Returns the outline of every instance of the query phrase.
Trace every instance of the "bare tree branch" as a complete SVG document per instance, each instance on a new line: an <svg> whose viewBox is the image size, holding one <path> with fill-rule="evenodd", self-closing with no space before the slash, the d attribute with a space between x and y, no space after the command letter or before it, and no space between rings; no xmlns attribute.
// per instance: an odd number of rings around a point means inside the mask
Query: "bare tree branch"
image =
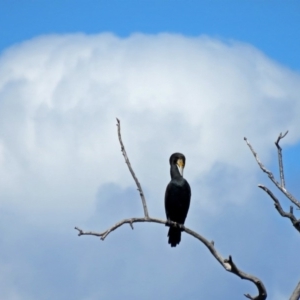
<svg viewBox="0 0 300 300"><path fill-rule="evenodd" d="M125 161L134 180L137 186L137 191L138 189L141 198L144 211L145 218L149 218L149 216L146 201L144 195L144 193L140 184L132 168L128 157L123 143L122 140L121 133L121 129L120 122L118 118L116 118L117 120L118 136L121 147L121 151L125 159Z"/></svg>
<svg viewBox="0 0 300 300"><path fill-rule="evenodd" d="M78 236L85 235L91 235L100 237L101 240L103 240L112 232L118 228L125 224L129 224L130 225L132 229L134 229L132 224L134 223L145 222L152 222L157 223L166 224L166 221L165 221L158 219L147 217L149 218L141 217L142 218L137 218L125 219L117 223L110 228L105 231L101 233L94 232L90 231L89 232L85 232L77 227L74 228L79 231ZM175 222L172 223L176 224Z"/></svg>
<svg viewBox="0 0 300 300"><path fill-rule="evenodd" d="M283 210L279 201L270 190L266 187L262 185L257 185L266 192L273 200L274 201L276 210L277 210L282 217L284 217L289 218L295 228L300 232L300 219L296 219L296 218L293 213L293 209L291 205L291 208L289 213L288 213Z"/></svg>
<svg viewBox="0 0 300 300"><path fill-rule="evenodd" d="M261 280L254 276L249 274L245 273L237 268L233 261L231 256L229 256L229 259L224 259L214 246L214 241L210 242L205 238L201 235L182 225L180 225L175 222L153 218L147 217L149 218L137 218L125 219L117 223L105 231L101 233L94 232L90 231L86 232L76 226L75 229L79 232L77 236L86 235L91 235L99 237L103 240L113 231L125 224L129 224L133 228L132 224L142 222L157 223L167 225L176 226L180 226L181 230L194 237L203 243L220 264L222 265L225 270L238 276L242 279L248 280L254 283L258 289L259 295L253 297L248 294L244 294L247 298L255 300L265 300L267 297L267 293L265 288Z"/></svg>
<svg viewBox="0 0 300 300"><path fill-rule="evenodd" d="M296 287L294 291L289 300L298 300L300 297L300 282L299 282Z"/></svg>
<svg viewBox="0 0 300 300"><path fill-rule="evenodd" d="M231 256L229 256L229 259L224 260L229 263L231 266L231 272L235 274L241 278L242 279L244 279L252 281L257 286L259 293L260 294L255 297L252 297L252 296L248 294L244 294L246 298L254 300L262 300L266 299L267 295L265 288L262 282L256 277L243 272L244 271L239 270L233 261Z"/></svg>
<svg viewBox="0 0 300 300"><path fill-rule="evenodd" d="M248 280L254 283L257 288L259 293L257 296L253 297L248 294L244 294L247 298L257 300L265 300L267 297L267 293L265 288L261 280L254 276L248 274L238 269L233 261L230 255L228 259L224 259L217 251L212 240L210 243L209 241L199 234L185 227L181 224L178 224L169 220L163 220L149 217L146 201L142 188L132 168L123 143L122 141L120 121L117 118L118 136L121 147L121 151L125 159L125 161L134 180L137 186L142 201L144 212L144 218L135 218L125 219L117 223L103 232L84 231L76 226L75 228L78 232L78 236L85 235L90 235L100 237L101 240L103 240L112 232L118 228L125 224L129 224L133 230L133 223L147 222L163 224L168 226L172 226L179 227L188 234L196 238L202 242L208 249L217 260L221 264L225 270L238 276L242 279Z"/></svg>
<svg viewBox="0 0 300 300"><path fill-rule="evenodd" d="M271 171L267 170L264 165L263 165L259 159L257 154L249 142L246 137L244 139L249 147L257 162L262 171L266 173L270 179L285 196L299 208L300 208L300 202L291 194L287 191L285 187L280 185L278 181L274 178L274 176ZM282 138L287 134L286 132L286 134L282 136Z"/></svg>
<svg viewBox="0 0 300 300"><path fill-rule="evenodd" d="M283 169L282 154L282 149L279 144L280 140L284 138L288 133L288 131L286 131L286 132L283 136L281 132L276 141L275 144L278 150L278 156L279 166L279 170L281 182L281 187L284 188L285 188L284 173Z"/></svg>
<svg viewBox="0 0 300 300"><path fill-rule="evenodd" d="M286 130L285 134L280 133L275 143L278 150L278 155L279 169L281 185L276 181L273 174L268 170L264 166L260 161L257 154L254 150L249 142L246 137L244 139L249 147L257 162L262 171L266 173L271 180L284 195L293 203L300 209L300 202L292 195L285 189L284 171L282 155L282 149L279 144L280 140L284 138L288 133ZM258 186L262 189L271 197L274 202L275 207L279 214L283 217L289 218L291 222L297 231L300 232L300 219L297 219L293 213L293 206L290 206L290 212L285 212L282 207L279 201L271 191L266 187L260 184ZM292 295L289 300L298 300L300 297L300 282L299 282Z"/></svg>

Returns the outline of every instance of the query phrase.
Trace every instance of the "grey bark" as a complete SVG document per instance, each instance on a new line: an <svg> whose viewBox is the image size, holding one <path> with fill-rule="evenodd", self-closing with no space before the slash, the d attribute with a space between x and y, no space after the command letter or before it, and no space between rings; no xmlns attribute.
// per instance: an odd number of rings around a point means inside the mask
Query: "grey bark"
<svg viewBox="0 0 300 300"><path fill-rule="evenodd" d="M132 168L123 143L121 135L121 130L120 121L117 119L118 136L121 147L121 151L125 159L125 161L133 178L135 182L141 198L144 212L144 218L135 218L125 219L120 221L114 225L103 232L85 231L77 227L74 228L78 231L78 236L89 235L99 237L103 240L112 232L120 227L125 224L129 224L133 230L133 223L147 222L152 223L157 223L165 225L176 226L180 226L181 230L194 237L203 243L208 249L214 257L222 266L225 270L243 279L250 281L255 284L258 290L258 296L252 296L248 294L244 294L246 298L256 300L265 300L267 297L267 293L263 283L260 279L252 275L246 273L240 270L233 261L232 256L229 255L228 259L223 258L220 253L216 250L214 241L209 242L206 238L192 230L181 225L171 221L163 220L158 219L149 217L146 201L142 188Z"/></svg>

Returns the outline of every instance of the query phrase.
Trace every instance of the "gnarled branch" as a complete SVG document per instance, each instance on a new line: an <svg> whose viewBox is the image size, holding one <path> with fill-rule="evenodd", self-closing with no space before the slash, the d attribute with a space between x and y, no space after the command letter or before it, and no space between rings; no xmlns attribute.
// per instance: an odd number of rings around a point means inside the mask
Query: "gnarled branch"
<svg viewBox="0 0 300 300"><path fill-rule="evenodd" d="M266 168L261 162L257 154L254 150L247 138L245 137L244 139L249 147L257 162L262 171L266 173L270 179L283 194L292 202L299 208L300 208L300 202L291 194L287 191L284 185L283 184L283 186L275 179L273 173L267 169ZM280 135L278 135L282 137L280 138L278 138L278 144L280 140L282 138L288 133L282 136ZM282 176L282 180L281 180L283 183L284 184L284 180ZM283 173L283 166L282 168L282 175ZM282 162L282 157L281 159L281 164ZM281 151L280 154L281 156Z"/></svg>
<svg viewBox="0 0 300 300"><path fill-rule="evenodd" d="M300 202L291 194L287 191L285 187L284 172L282 154L282 149L279 144L280 140L284 138L288 133L286 130L285 134L280 133L275 143L278 151L278 158L280 178L281 184L276 181L273 174L268 170L264 166L260 161L257 154L249 142L246 137L244 139L249 147L257 162L262 171L266 173L271 180L284 195L293 203L300 209ZM300 219L296 218L293 212L293 206L290 206L290 212L285 212L282 207L279 201L275 196L268 188L263 185L259 184L258 187L265 191L271 198L274 202L275 207L278 212L282 217L289 218L291 222L297 231L300 232ZM300 282L299 282L289 300L298 300L300 297Z"/></svg>
<svg viewBox="0 0 300 300"><path fill-rule="evenodd" d="M215 258L223 267L227 271L231 273L236 275L241 278L253 282L256 286L259 293L257 296L253 297L248 294L245 294L245 297L255 300L265 300L267 297L267 293L265 288L261 280L254 276L246 273L237 268L230 255L228 259L223 258L219 252L216 249L213 241L209 242L206 238L194 231L184 226L180 225L181 229L188 234L194 237L203 243L208 249ZM149 218L135 218L125 219L117 223L103 232L100 233L96 232L88 231L86 232L76 226L75 229L79 232L78 236L86 235L90 235L100 237L101 240L103 240L112 232L118 228L125 224L129 224L133 230L133 223L147 222L152 223L157 223L165 225L176 226L180 226L175 222L147 217Z"/></svg>
<svg viewBox="0 0 300 300"><path fill-rule="evenodd" d="M142 201L144 212L144 218L135 218L125 219L120 221L114 225L103 232L85 231L77 227L74 228L78 231L78 236L87 235L95 236L99 237L103 240L112 232L118 228L125 224L129 224L133 230L133 223L137 223L144 222L164 224L164 225L180 227L181 230L194 237L201 241L208 249L217 260L221 264L225 270L238 276L242 279L248 280L254 283L258 289L259 294L255 297L250 296L249 294L245 294L246 297L250 299L261 300L265 300L267 297L267 293L265 288L261 280L254 276L249 274L245 273L237 268L233 261L230 255L228 259L224 259L218 252L215 247L214 242L210 242L201 235L182 225L175 222L153 218L149 217L146 201L142 188L132 168L123 143L122 141L121 132L120 121L117 119L118 136L121 147L121 151L125 159L125 161L134 180L137 186Z"/></svg>
<svg viewBox="0 0 300 300"><path fill-rule="evenodd" d="M293 208L291 205L290 210L290 212L288 213L283 210L281 205L279 201L271 191L266 187L260 184L258 186L263 190L271 197L274 202L275 207L276 209L282 217L284 217L289 218L295 228L300 232L300 219L298 219L294 216L293 212Z"/></svg>
<svg viewBox="0 0 300 300"><path fill-rule="evenodd" d="M231 256L228 257L230 258L224 261L228 262L231 266L231 272L235 274L241 278L242 279L250 280L251 281L257 286L259 293L260 294L255 297L253 297L249 294L244 294L246 298L254 300L262 300L266 299L267 295L266 290L262 282L256 277L248 274L238 269L234 262L233 261Z"/></svg>

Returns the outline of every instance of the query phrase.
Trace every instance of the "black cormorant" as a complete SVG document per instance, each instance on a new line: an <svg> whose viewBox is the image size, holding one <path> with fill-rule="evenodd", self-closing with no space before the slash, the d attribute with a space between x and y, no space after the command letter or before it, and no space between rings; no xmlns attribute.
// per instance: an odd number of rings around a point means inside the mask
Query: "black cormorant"
<svg viewBox="0 0 300 300"><path fill-rule="evenodd" d="M189 209L191 195L191 191L190 187L188 183L183 177L183 171L185 164L185 156L180 153L173 153L170 158L170 168L171 180L166 189L165 198L165 208L167 220L175 222L183 226ZM178 227L170 226L168 234L169 239L168 242L172 247L176 247L176 245L180 243L181 237L181 229Z"/></svg>

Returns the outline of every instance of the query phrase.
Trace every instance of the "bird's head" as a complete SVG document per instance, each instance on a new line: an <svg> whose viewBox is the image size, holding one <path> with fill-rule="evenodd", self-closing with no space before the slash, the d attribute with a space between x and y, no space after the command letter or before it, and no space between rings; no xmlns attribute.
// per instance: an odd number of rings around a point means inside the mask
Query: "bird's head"
<svg viewBox="0 0 300 300"><path fill-rule="evenodd" d="M183 154L179 153L176 153L172 154L169 161L170 161L170 165L176 165L178 169L181 176L183 176L183 170L185 166L185 156Z"/></svg>

